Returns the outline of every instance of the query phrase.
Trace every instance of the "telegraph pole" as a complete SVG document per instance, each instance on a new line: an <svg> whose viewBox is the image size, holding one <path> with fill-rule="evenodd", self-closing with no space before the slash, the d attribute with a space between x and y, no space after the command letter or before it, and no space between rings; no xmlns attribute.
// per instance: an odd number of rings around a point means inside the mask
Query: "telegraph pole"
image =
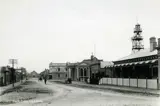
<svg viewBox="0 0 160 106"><path fill-rule="evenodd" d="M9 64L12 64L11 72L12 74L12 82L13 80L12 84L14 88L15 76L15 72L14 65L17 64L17 59L9 59Z"/></svg>

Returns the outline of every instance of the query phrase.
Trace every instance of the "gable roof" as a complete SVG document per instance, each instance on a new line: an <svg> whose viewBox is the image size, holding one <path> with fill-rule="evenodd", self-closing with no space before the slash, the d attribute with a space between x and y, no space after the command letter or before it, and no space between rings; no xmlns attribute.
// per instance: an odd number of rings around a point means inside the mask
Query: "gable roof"
<svg viewBox="0 0 160 106"><path fill-rule="evenodd" d="M151 51L149 50L151 49L145 49L141 50L135 53L131 53L131 54L125 57L121 58L115 61L120 61L125 60L137 58L150 56L155 55L157 55L157 50Z"/></svg>
<svg viewBox="0 0 160 106"><path fill-rule="evenodd" d="M83 62L78 65L80 66L86 66L89 65Z"/></svg>

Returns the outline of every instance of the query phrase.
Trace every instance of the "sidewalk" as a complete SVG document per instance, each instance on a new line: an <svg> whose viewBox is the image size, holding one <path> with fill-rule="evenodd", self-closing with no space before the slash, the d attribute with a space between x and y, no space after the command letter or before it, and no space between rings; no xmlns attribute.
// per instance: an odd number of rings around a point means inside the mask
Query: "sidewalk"
<svg viewBox="0 0 160 106"><path fill-rule="evenodd" d="M6 91L13 88L12 84L8 84L10 85L0 87L0 96ZM21 81L19 82L14 83L14 87L16 87L25 82L27 80L23 80L21 84Z"/></svg>
<svg viewBox="0 0 160 106"><path fill-rule="evenodd" d="M68 84L66 85L72 86L86 88L95 89L104 90L117 92L121 93L125 93L138 94L151 95L155 96L160 97L160 90L149 89L141 88L127 87L121 86L107 85L97 85L87 84L84 82L72 81L72 84ZM56 81L54 82L64 83L64 81Z"/></svg>

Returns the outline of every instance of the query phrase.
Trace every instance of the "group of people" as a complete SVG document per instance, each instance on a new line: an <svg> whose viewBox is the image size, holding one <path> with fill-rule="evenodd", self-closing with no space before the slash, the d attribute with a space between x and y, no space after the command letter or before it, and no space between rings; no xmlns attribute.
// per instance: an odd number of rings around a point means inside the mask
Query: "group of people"
<svg viewBox="0 0 160 106"><path fill-rule="evenodd" d="M41 77L43 76L39 77L39 81L45 80L44 81L45 85L47 81L47 76Z"/></svg>

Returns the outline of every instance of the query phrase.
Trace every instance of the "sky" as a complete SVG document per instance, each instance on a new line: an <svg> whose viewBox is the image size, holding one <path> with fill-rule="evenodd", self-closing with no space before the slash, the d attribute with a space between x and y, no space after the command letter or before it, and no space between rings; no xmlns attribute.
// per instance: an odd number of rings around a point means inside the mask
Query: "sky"
<svg viewBox="0 0 160 106"><path fill-rule="evenodd" d="M134 34L133 33L133 29L137 21L141 26L143 31L142 35L144 38L144 47L147 48L149 47L149 38L153 36L160 39L160 0L0 0L0 66L4 66L9 65L8 59L17 59L18 63L15 67L24 67L30 72L34 70L40 72L49 67L50 62L56 63L75 62L80 62L84 59L89 59L93 51L97 59L102 59L105 61L112 61L121 58L130 54L132 45L131 38Z"/></svg>

